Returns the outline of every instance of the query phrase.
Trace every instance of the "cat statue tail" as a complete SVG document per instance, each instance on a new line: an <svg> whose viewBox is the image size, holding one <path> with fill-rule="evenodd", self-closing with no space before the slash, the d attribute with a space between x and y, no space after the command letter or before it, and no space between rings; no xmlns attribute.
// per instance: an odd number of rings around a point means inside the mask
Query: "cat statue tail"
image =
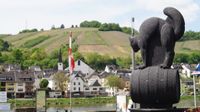
<svg viewBox="0 0 200 112"><path fill-rule="evenodd" d="M175 37L176 42L178 40L183 36L185 29L185 22L183 17L181 13L176 9L172 7L166 7L163 11L165 15L166 15L168 16L166 20L166 22L172 25L174 29Z"/></svg>

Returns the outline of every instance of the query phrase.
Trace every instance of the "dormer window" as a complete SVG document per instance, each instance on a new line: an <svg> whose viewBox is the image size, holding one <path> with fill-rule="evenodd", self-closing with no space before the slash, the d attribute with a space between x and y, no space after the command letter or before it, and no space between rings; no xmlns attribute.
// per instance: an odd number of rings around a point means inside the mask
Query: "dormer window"
<svg viewBox="0 0 200 112"><path fill-rule="evenodd" d="M80 66L81 62L82 61L78 60L78 66Z"/></svg>

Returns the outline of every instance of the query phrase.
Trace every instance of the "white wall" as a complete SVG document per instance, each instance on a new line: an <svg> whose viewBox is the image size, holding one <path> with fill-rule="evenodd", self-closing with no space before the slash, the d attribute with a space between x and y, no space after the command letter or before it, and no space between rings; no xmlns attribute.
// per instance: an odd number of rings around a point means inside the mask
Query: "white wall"
<svg viewBox="0 0 200 112"><path fill-rule="evenodd" d="M82 61L81 60L79 60L75 62L75 66L74 71L80 71L84 74L91 74L95 72L93 69ZM79 62L80 61L80 64Z"/></svg>
<svg viewBox="0 0 200 112"><path fill-rule="evenodd" d="M74 92L83 92L84 90L84 81L79 77L74 77L74 79L72 79L71 83L70 87L71 85L71 91ZM80 91L79 89L80 87Z"/></svg>
<svg viewBox="0 0 200 112"><path fill-rule="evenodd" d="M23 83L20 82L16 83L15 87L16 85L16 92L19 93L24 93L25 91L25 84L26 83L22 82ZM19 91L19 89L21 90L23 91Z"/></svg>

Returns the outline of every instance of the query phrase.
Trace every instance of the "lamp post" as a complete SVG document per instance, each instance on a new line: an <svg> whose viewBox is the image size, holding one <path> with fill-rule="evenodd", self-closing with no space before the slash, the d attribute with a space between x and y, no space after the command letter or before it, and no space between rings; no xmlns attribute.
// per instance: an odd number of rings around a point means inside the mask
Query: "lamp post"
<svg viewBox="0 0 200 112"><path fill-rule="evenodd" d="M133 17L131 21L131 38L133 38L135 32L134 31L134 24L135 18ZM133 74L133 70L135 69L135 53L133 49L132 50L132 72Z"/></svg>

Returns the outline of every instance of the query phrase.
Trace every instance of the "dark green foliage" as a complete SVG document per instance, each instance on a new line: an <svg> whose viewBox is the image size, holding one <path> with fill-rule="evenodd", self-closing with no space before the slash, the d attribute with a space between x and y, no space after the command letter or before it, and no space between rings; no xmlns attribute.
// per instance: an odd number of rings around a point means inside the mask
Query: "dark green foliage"
<svg viewBox="0 0 200 112"><path fill-rule="evenodd" d="M48 36L40 36L34 39L30 40L29 40L24 43L23 47L28 48L29 48L33 47L42 42L48 39L49 38L51 37Z"/></svg>
<svg viewBox="0 0 200 112"><path fill-rule="evenodd" d="M122 32L129 34L133 33L132 32L130 27L122 27L121 30L122 28Z"/></svg>
<svg viewBox="0 0 200 112"><path fill-rule="evenodd" d="M122 79L115 75L111 75L106 78L107 80L107 85L112 88L114 87L122 89L125 87L125 83L124 82Z"/></svg>
<svg viewBox="0 0 200 112"><path fill-rule="evenodd" d="M189 63L194 64L200 63L200 52L195 52L197 53L191 53L193 54L189 55Z"/></svg>
<svg viewBox="0 0 200 112"><path fill-rule="evenodd" d="M7 51L8 50L10 45L9 44L8 42L1 39L0 40L0 51Z"/></svg>
<svg viewBox="0 0 200 112"><path fill-rule="evenodd" d="M85 21L81 23L80 22L80 27L86 27L99 28L101 24L100 22L94 20L92 21Z"/></svg>
<svg viewBox="0 0 200 112"><path fill-rule="evenodd" d="M13 58L12 62L19 64L21 64L21 63L23 60L23 54L21 50L19 49L14 49L14 51L13 49L11 53Z"/></svg>
<svg viewBox="0 0 200 112"><path fill-rule="evenodd" d="M99 31L122 31L121 26L120 28L119 24L113 23L105 23L103 24L99 27Z"/></svg>
<svg viewBox="0 0 200 112"><path fill-rule="evenodd" d="M174 60L175 63L188 63L189 57L189 55L187 54L179 53L181 54L176 54Z"/></svg>
<svg viewBox="0 0 200 112"><path fill-rule="evenodd" d="M33 32L37 32L39 31L35 28L33 29L25 29L19 32L20 33L26 33Z"/></svg>
<svg viewBox="0 0 200 112"><path fill-rule="evenodd" d="M85 59L86 63L90 65L93 69L99 70L103 70L107 64L115 64L115 59L110 58L108 55L102 56L96 53L91 53L87 55Z"/></svg>
<svg viewBox="0 0 200 112"><path fill-rule="evenodd" d="M197 53L188 54L184 53L176 54L174 59L174 63L183 63L196 64L200 62L200 52L195 52Z"/></svg>
<svg viewBox="0 0 200 112"><path fill-rule="evenodd" d="M62 29L66 28L65 27L63 23L60 27Z"/></svg>
<svg viewBox="0 0 200 112"><path fill-rule="evenodd" d="M49 83L47 79L42 79L39 85L40 85L40 88L47 88L47 87Z"/></svg>
<svg viewBox="0 0 200 112"><path fill-rule="evenodd" d="M132 62L130 57L126 57L128 58L117 58L116 61L117 65L122 68L128 68L126 69L130 68L131 62Z"/></svg>
<svg viewBox="0 0 200 112"><path fill-rule="evenodd" d="M188 31L184 33L183 38L182 37L180 41L193 40L199 40L200 38L200 32Z"/></svg>

